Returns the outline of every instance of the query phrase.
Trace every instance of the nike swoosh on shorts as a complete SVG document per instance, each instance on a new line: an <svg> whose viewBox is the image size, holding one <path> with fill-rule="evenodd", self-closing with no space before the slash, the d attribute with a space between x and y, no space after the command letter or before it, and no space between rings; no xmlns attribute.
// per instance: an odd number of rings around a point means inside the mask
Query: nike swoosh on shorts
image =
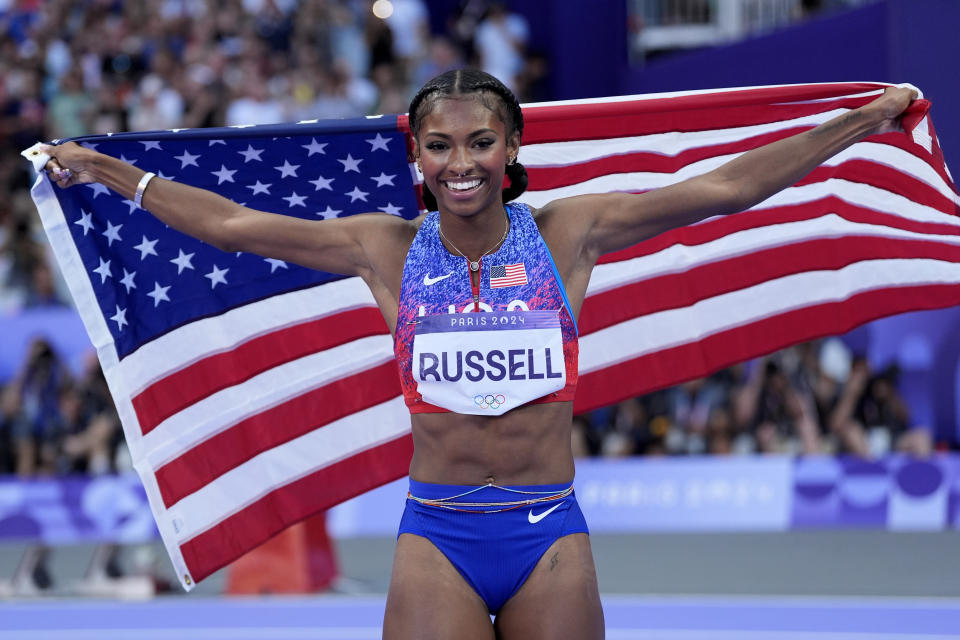
<svg viewBox="0 0 960 640"><path fill-rule="evenodd" d="M536 524L560 506L561 506L562 502L558 502L554 506L539 514L535 515L531 509L528 514L528 521L532 524Z"/></svg>

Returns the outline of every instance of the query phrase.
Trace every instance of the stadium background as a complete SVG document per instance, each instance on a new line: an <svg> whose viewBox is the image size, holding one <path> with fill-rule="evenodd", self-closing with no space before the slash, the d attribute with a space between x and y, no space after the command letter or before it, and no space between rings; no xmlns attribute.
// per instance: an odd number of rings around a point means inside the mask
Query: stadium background
<svg viewBox="0 0 960 640"><path fill-rule="evenodd" d="M50 596L141 597L170 583L166 560L157 544L102 545L61 521L10 508L16 501L38 503L71 478L81 483L75 508L84 514L87 483L130 471L111 409L80 326L45 247L28 191L32 175L17 153L37 140L111 131L278 121L404 111L412 90L439 71L474 61L510 81L524 102L729 86L855 80L910 82L924 90L949 164L960 145L960 91L948 69L960 50L952 31L960 21L960 6L950 0L692 1L607 0L584 3L532 0L504 3L450 0L393 0L387 20L374 17L369 1L290 1L38 2L0 1L0 137L0 472L4 511L0 518L0 596L15 603ZM949 454L960 442L960 337L957 308L880 320L838 339L806 344L704 380L625 403L578 419L579 486L596 481L595 549L602 593L957 597L960 593L956 536L960 468ZM785 410L789 397L805 394L818 402L822 455L850 454L831 432L832 408L856 356L864 356L872 376L895 383L894 398L873 399L890 411L887 420L865 425L872 464L837 458L818 466L802 464L798 426ZM329 520L339 570L333 591L381 595L387 586L395 523L387 488L334 511ZM773 429L764 425L758 405L737 410L749 381L762 379L765 400L781 411ZM844 505L811 502L811 513L797 515L804 488L826 484ZM47 368L55 380L26 402L19 382L28 370ZM228 588L226 571L198 586L200 596L218 596ZM899 442L929 460L914 471L894 454ZM139 507L132 503L103 527L110 532L135 519ZM31 447L23 436L28 413L41 426ZM712 511L705 511L693 495L713 495ZM914 472L938 477L915 490ZM59 543L41 546L31 530ZM511 52L505 33L524 45ZM54 345L46 350L34 340L39 334ZM630 485L612 488L608 473ZM611 526L627 506L633 515ZM902 439L914 430L930 439ZM900 398L910 414L894 411ZM787 388L774 389L780 374ZM130 497L126 488L110 495Z"/></svg>

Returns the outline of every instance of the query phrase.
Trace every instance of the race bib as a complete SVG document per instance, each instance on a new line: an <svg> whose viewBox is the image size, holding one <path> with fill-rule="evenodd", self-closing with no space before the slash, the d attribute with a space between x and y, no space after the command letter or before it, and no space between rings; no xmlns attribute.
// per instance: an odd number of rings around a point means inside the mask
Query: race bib
<svg viewBox="0 0 960 640"><path fill-rule="evenodd" d="M463 313L429 315L418 318L413 347L413 376L424 401L458 413L480 415L498 415L536 399L565 388L566 376L559 311L526 311Z"/></svg>

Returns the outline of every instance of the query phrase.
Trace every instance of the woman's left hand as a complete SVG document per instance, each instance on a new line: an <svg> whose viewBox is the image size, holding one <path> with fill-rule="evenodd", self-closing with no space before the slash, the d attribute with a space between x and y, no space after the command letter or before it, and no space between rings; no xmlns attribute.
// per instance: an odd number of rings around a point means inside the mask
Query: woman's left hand
<svg viewBox="0 0 960 640"><path fill-rule="evenodd" d="M903 113L918 96L917 91L911 88L897 87L888 87L880 97L866 105L861 109L875 112L881 120L872 133L878 134L901 130L900 120Z"/></svg>

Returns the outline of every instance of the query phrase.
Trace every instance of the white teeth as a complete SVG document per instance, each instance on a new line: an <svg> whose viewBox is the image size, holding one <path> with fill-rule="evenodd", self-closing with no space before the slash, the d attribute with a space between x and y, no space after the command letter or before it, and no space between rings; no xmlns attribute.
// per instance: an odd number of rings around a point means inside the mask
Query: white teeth
<svg viewBox="0 0 960 640"><path fill-rule="evenodd" d="M462 182L452 182L448 181L445 183L448 188L452 190L463 191L469 190L475 188L481 184L481 179L473 179L473 180Z"/></svg>

